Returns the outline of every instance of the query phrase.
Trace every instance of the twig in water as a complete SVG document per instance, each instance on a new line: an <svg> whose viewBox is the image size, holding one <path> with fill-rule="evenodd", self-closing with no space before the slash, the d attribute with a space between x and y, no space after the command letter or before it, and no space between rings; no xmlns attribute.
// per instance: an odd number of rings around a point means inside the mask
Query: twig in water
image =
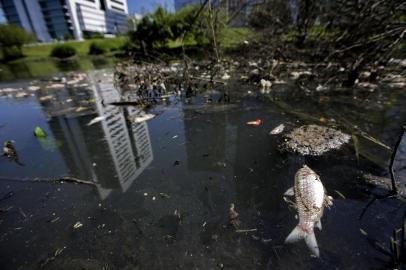
<svg viewBox="0 0 406 270"><path fill-rule="evenodd" d="M252 232L256 232L257 231L256 227L255 229L243 229L235 230L236 233L243 233Z"/></svg>
<svg viewBox="0 0 406 270"><path fill-rule="evenodd" d="M78 179L73 177L66 176L64 177L52 179L48 178L20 178L4 177L0 177L0 181L22 182L49 182L47 183L56 182L60 182L58 183L64 182L68 182L82 184L94 186L96 186L97 185L93 182L85 180Z"/></svg>

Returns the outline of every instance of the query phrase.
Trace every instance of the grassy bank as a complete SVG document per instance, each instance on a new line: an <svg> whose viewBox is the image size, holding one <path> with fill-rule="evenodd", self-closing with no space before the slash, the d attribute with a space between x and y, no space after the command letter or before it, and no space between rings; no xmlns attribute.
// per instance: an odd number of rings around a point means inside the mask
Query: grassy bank
<svg viewBox="0 0 406 270"><path fill-rule="evenodd" d="M90 44L94 42L103 44L108 49L106 55L111 55L115 52L121 49L122 46L127 42L128 38L123 36L122 37L99 39L92 39L81 41L69 41L64 43L76 48L77 53L76 58L81 57L88 56ZM257 34L253 30L246 28L226 28L221 31L219 43L221 47L225 49L231 48L239 45L245 40L251 41L256 38ZM50 56L52 50L56 45L62 43L54 43L50 44L31 44L23 47L23 53L25 57L9 62L7 63L18 63L47 60L52 58ZM180 40L171 40L166 45L167 49L174 50L182 46ZM193 47L198 45L194 40L186 42L185 45Z"/></svg>
<svg viewBox="0 0 406 270"><path fill-rule="evenodd" d="M64 44L68 44L74 47L77 51L77 56L84 56L88 55L89 49L90 44L95 41L102 43L111 51L116 51L120 49L122 45L126 42L127 38L125 37L115 37L117 38L96 39L92 39L81 41L69 41ZM23 53L25 57L12 61L13 62L20 62L36 60L41 60L49 58L52 50L56 45L61 43L53 43L51 44L35 44L27 45L23 47Z"/></svg>
<svg viewBox="0 0 406 270"><path fill-rule="evenodd" d="M250 41L257 38L257 34L254 30L247 28L224 28L221 32L219 37L219 41L221 48L226 49L232 48L237 46L244 42L245 40ZM168 42L167 47L173 49L180 47L182 45L180 40L173 40ZM185 41L185 46L198 46L197 42L193 40Z"/></svg>

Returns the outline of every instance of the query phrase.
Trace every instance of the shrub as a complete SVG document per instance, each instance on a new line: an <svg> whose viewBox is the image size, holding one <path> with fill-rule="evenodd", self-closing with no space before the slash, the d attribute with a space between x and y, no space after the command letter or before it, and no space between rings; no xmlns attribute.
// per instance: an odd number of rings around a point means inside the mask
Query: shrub
<svg viewBox="0 0 406 270"><path fill-rule="evenodd" d="M91 55L100 55L106 53L108 51L108 47L105 43L99 42L92 42L90 45L88 54Z"/></svg>
<svg viewBox="0 0 406 270"><path fill-rule="evenodd" d="M73 46L66 44L60 44L62 45L57 45L53 48L51 52L51 56L54 57L62 59L71 57L77 54L76 50Z"/></svg>
<svg viewBox="0 0 406 270"><path fill-rule="evenodd" d="M23 56L22 50L22 46L25 44L35 40L35 36L27 32L23 29L16 25L2 24L0 27L0 46L2 50L4 59L9 60L18 58Z"/></svg>

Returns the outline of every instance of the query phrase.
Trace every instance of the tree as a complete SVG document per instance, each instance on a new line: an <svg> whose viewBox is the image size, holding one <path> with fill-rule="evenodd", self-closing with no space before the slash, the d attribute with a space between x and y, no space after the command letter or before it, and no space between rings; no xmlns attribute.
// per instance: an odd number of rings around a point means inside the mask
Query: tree
<svg viewBox="0 0 406 270"><path fill-rule="evenodd" d="M4 60L10 60L22 57L23 56L22 49L22 45L26 44L35 40L34 36L18 26L14 25L6 24L2 24L4 25L0 25L0 45L3 55Z"/></svg>
<svg viewBox="0 0 406 270"><path fill-rule="evenodd" d="M131 41L135 43L139 43L144 49L151 50L155 47L162 46L166 44L169 39L173 37L170 26L171 15L167 12L160 6L153 14L147 15L142 18L137 27L136 31L130 32L130 37Z"/></svg>

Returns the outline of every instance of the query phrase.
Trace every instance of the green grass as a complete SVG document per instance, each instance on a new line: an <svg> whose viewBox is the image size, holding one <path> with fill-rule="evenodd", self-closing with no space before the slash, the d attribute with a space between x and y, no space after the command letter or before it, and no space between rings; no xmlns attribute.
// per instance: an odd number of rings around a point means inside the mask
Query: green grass
<svg viewBox="0 0 406 270"><path fill-rule="evenodd" d="M89 47L93 41L97 41L105 44L110 50L114 49L118 49L126 42L127 38L125 37L115 37L117 38L96 39L92 39L81 41L71 41L64 43L75 47L78 56L83 56L88 55ZM49 58L51 53L52 49L56 44L37 44L33 45L28 45L23 47L23 53L25 57L20 59L14 61L20 61L35 60Z"/></svg>
<svg viewBox="0 0 406 270"><path fill-rule="evenodd" d="M250 42L251 42L257 38L257 36L256 32L251 29L247 28L224 28L220 35L220 43L221 47L226 48L232 48L237 46L244 42L246 40Z"/></svg>
<svg viewBox="0 0 406 270"><path fill-rule="evenodd" d="M257 36L256 32L254 30L247 28L224 28L220 34L220 46L223 48L232 48L237 46L244 42L245 40L250 41L255 40ZM167 45L168 48L172 49L180 47L182 45L180 40L170 40ZM185 41L185 46L194 46L198 43L194 40L189 40Z"/></svg>

